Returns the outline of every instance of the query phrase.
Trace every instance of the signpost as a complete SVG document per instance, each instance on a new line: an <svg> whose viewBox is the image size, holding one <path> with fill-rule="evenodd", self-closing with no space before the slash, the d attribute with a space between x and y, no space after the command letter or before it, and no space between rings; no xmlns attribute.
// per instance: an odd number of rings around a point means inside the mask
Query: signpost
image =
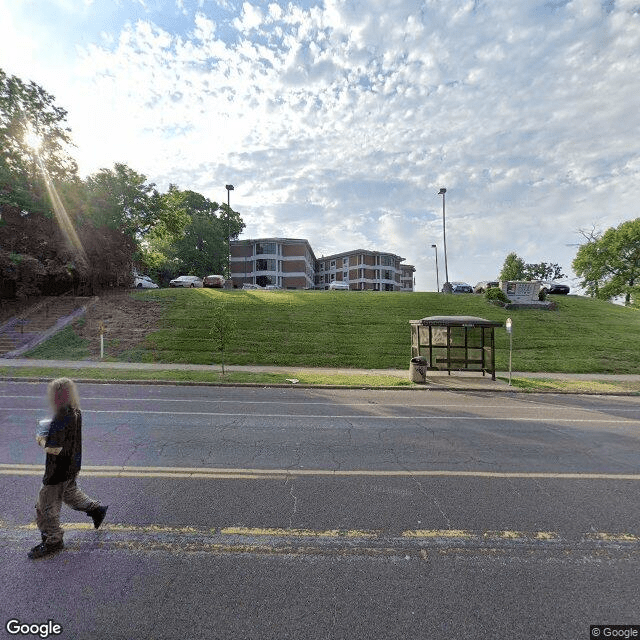
<svg viewBox="0 0 640 640"><path fill-rule="evenodd" d="M101 321L99 325L100 341L100 358L103 359L104 357L104 335L105 327L104 322Z"/></svg>
<svg viewBox="0 0 640 640"><path fill-rule="evenodd" d="M505 324L506 330L509 335L509 386L512 386L512 322L511 318L507 318Z"/></svg>

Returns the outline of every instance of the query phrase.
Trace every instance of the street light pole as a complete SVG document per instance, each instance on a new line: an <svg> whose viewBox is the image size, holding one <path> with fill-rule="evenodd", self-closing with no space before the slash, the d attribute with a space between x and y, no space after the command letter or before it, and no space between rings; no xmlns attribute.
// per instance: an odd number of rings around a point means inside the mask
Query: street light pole
<svg viewBox="0 0 640 640"><path fill-rule="evenodd" d="M234 190L234 186L228 183L225 187L227 191L228 195L227 223L227 254L228 262L227 260L228 270L228 279L231 280L231 261L230 238L230 191Z"/></svg>
<svg viewBox="0 0 640 640"><path fill-rule="evenodd" d="M438 258L438 254L437 245L435 244L430 245L435 249L435 260L436 268L437 288L437 292L440 292L439 281L439 275Z"/></svg>
<svg viewBox="0 0 640 640"><path fill-rule="evenodd" d="M445 276L446 280L444 288L449 292L450 284L449 286L447 253L446 238L445 208L445 200L446 188L440 188L438 195L442 195L442 204L443 226L443 243L444 247L445 269Z"/></svg>

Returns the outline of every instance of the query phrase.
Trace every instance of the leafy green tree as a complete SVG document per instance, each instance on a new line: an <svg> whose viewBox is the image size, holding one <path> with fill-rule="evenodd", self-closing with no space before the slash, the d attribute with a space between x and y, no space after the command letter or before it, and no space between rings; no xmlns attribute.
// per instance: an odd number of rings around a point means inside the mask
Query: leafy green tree
<svg viewBox="0 0 640 640"><path fill-rule="evenodd" d="M207 320L210 327L209 332L213 342L215 350L219 351L221 359L222 375L225 376L225 353L236 331L237 325L233 315L229 310L226 304L220 303L215 306L212 313Z"/></svg>
<svg viewBox="0 0 640 640"><path fill-rule="evenodd" d="M524 260L518 256L515 252L511 252L506 258L499 276L499 280L503 281L510 280L522 280L526 279L525 264Z"/></svg>
<svg viewBox="0 0 640 640"><path fill-rule="evenodd" d="M34 82L25 83L19 78L8 74L0 68L0 202L31 209L46 207L46 193L43 187L44 173L53 182L74 179L77 174L77 165L68 152L71 143L70 130L66 125L67 111L55 104L55 98Z"/></svg>
<svg viewBox="0 0 640 640"><path fill-rule="evenodd" d="M526 280L554 280L564 278L567 276L564 274L560 265L556 263L551 263L542 262L538 263L526 264L524 270Z"/></svg>
<svg viewBox="0 0 640 640"><path fill-rule="evenodd" d="M589 295L608 300L618 296L624 296L626 306L638 301L638 286L640 282L640 218L620 223L618 227L610 228L602 234L593 232L589 234L583 233L588 241L580 247L572 264L574 272L582 278L581 285Z"/></svg>
<svg viewBox="0 0 640 640"><path fill-rule="evenodd" d="M113 169L104 168L86 179L85 183L88 193L91 216L98 225L104 225L112 229L119 229L131 237L139 240L157 224L164 221L162 213L168 211L161 206L161 198L153 183L148 183L146 177L122 163L116 163Z"/></svg>
<svg viewBox="0 0 640 640"><path fill-rule="evenodd" d="M171 185L168 192L162 196L163 207L170 209L172 219L178 222L172 228L161 222L150 233L144 245L144 262L162 281L179 273L203 276L209 274L225 272L227 257L227 207L211 201L201 194L189 190L181 191L175 185ZM229 219L229 229L232 239L238 236L245 226L239 214L232 210Z"/></svg>

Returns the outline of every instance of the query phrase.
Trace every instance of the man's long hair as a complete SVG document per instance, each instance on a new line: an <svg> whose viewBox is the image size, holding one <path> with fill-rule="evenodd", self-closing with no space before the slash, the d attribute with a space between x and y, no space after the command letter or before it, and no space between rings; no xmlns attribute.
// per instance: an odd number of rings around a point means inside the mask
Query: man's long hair
<svg viewBox="0 0 640 640"><path fill-rule="evenodd" d="M54 380L49 383L48 390L49 399L55 411L56 415L74 409L80 410L80 405L78 392L75 383L69 378L62 377Z"/></svg>

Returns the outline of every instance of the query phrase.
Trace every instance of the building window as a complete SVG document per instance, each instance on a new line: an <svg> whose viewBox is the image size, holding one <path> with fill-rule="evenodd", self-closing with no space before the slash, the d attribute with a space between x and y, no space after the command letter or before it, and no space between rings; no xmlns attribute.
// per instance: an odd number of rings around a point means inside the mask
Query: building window
<svg viewBox="0 0 640 640"><path fill-rule="evenodd" d="M392 280L393 278L392 272L388 270L384 270L383 273L383 279L388 280Z"/></svg>
<svg viewBox="0 0 640 640"><path fill-rule="evenodd" d="M333 268L337 267L336 266L336 261L334 260L333 259L330 263L330 267Z"/></svg>
<svg viewBox="0 0 640 640"><path fill-rule="evenodd" d="M381 265L384 266L394 266L394 260L392 256L384 255L382 256L381 257Z"/></svg>
<svg viewBox="0 0 640 640"><path fill-rule="evenodd" d="M348 267L349 265L349 259L348 257L344 257L343 260L343 267Z"/></svg>
<svg viewBox="0 0 640 640"><path fill-rule="evenodd" d="M343 274L343 281L347 281L349 280L349 276L348 271L344 271Z"/></svg>
<svg viewBox="0 0 640 640"><path fill-rule="evenodd" d="M256 262L256 271L276 271L277 261L273 259L257 259Z"/></svg>
<svg viewBox="0 0 640 640"><path fill-rule="evenodd" d="M270 242L265 243L256 243L256 255L271 254L277 254L277 247L276 243Z"/></svg>

